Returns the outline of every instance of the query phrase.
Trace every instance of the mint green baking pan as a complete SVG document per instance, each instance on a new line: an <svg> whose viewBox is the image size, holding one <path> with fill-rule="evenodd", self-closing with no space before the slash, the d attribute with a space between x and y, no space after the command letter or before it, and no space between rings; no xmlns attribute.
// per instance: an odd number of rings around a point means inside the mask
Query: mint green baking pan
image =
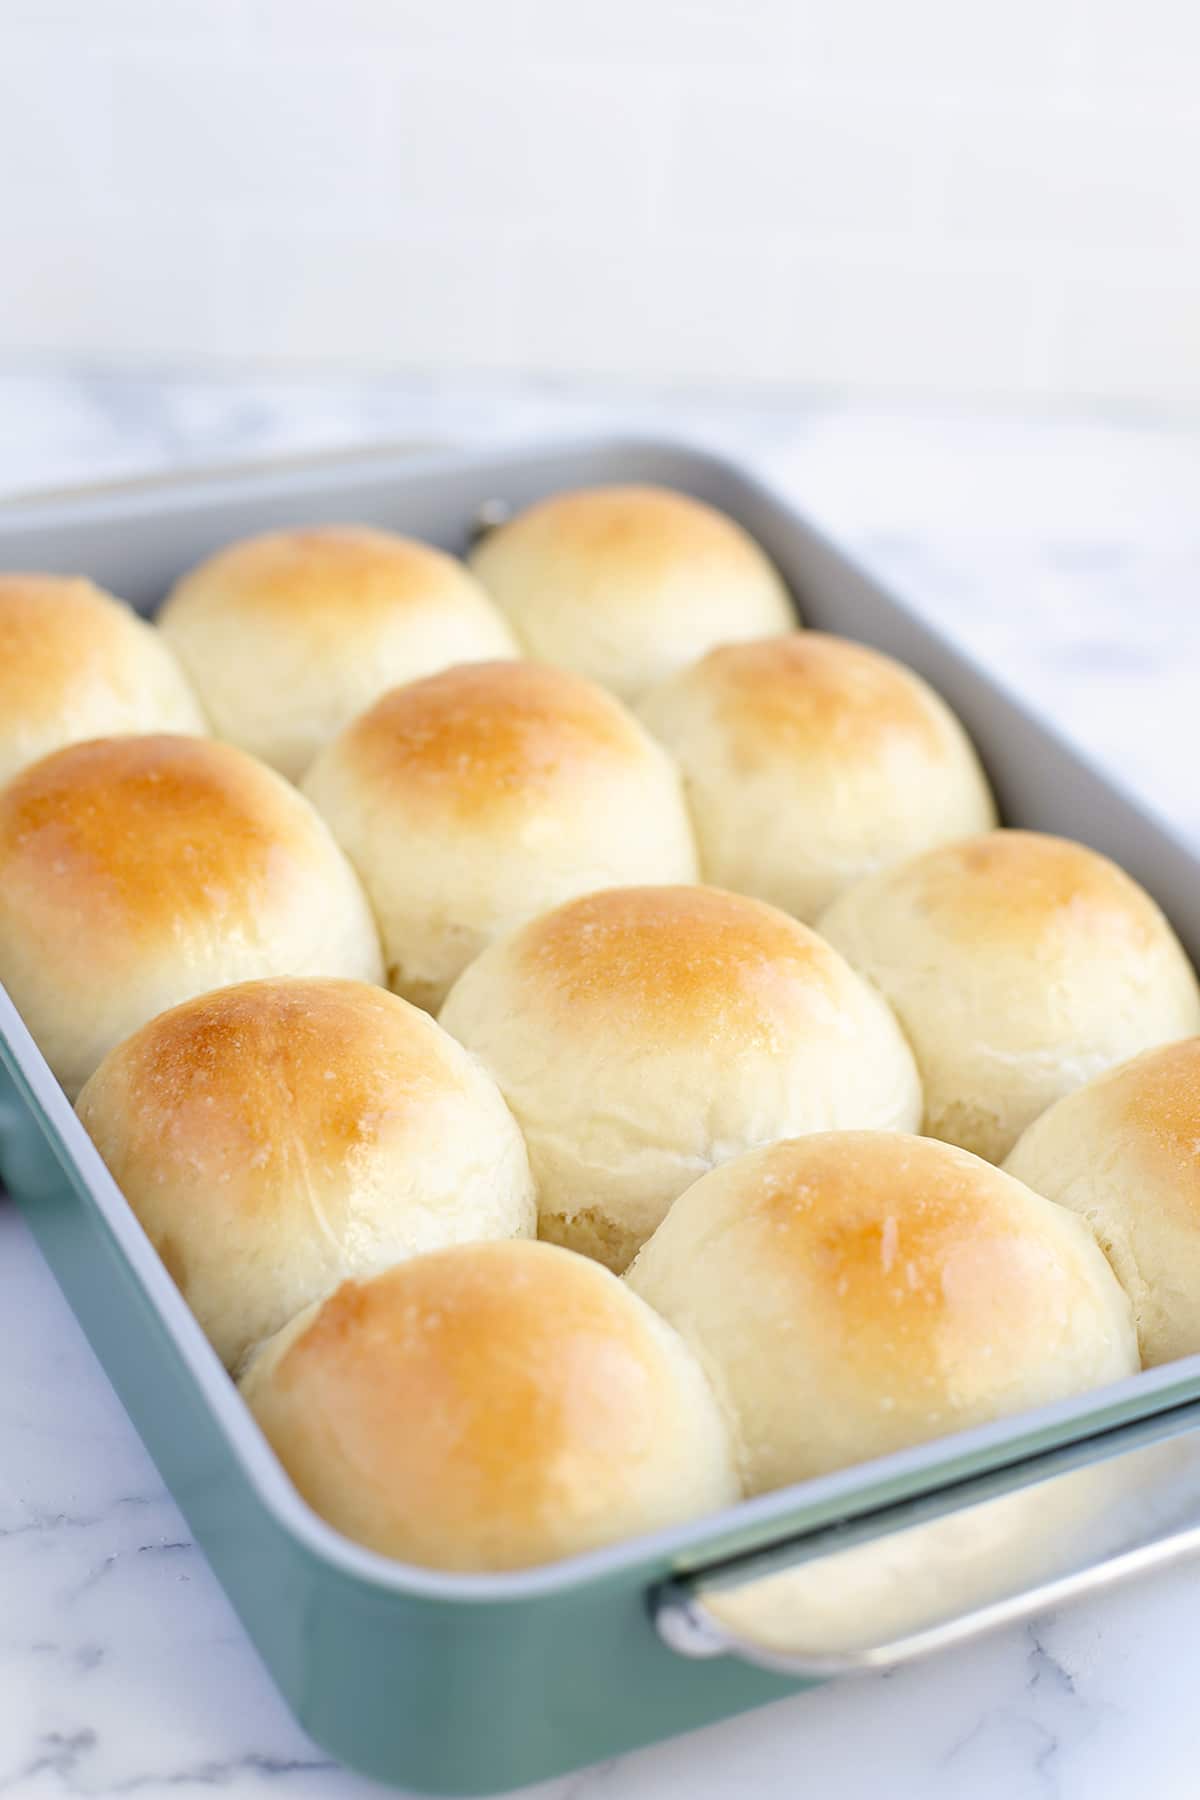
<svg viewBox="0 0 1200 1800"><path fill-rule="evenodd" d="M1200 1357L1146 1373L1114 1387L751 1501L714 1517L524 1574L449 1577L388 1561L340 1538L297 1497L95 1152L11 1003L0 989L0 1171L126 1408L286 1700L314 1739L346 1764L384 1781L437 1795L498 1793L764 1703L810 1683L919 1656L1194 1550L1200 1539ZM1195 959L1200 956L1200 863L1183 844L808 525L790 503L729 462L670 442L596 441L501 453L423 456L384 450L24 501L0 509L0 567L85 572L150 613L180 570L234 536L306 521L354 519L404 530L461 552L487 504L518 506L558 488L612 481L662 482L713 502L741 521L782 568L807 623L871 642L920 670L959 712L983 754L1008 822L1070 834L1117 858L1159 899Z"/></svg>

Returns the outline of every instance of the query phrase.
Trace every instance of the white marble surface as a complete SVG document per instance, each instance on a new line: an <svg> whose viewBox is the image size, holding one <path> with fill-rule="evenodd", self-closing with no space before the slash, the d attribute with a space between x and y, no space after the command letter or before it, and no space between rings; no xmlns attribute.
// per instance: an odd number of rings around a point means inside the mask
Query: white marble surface
<svg viewBox="0 0 1200 1800"><path fill-rule="evenodd" d="M669 430L744 454L802 498L810 511L1053 713L1098 756L1199 839L1200 437L1122 420L982 418L680 394L617 393L518 383L220 381L168 372L130 377L50 368L0 371L0 491L380 437L467 440L628 425ZM163 1795L200 1787L319 1800L378 1791L329 1763L296 1728L267 1680L11 1207L0 1201L0 1797ZM1191 1800L1200 1778L1200 1720L1193 1671L1200 1626L1200 1568L1166 1574L916 1670L826 1689L535 1790L542 1800L739 1800L743 1796L908 1800Z"/></svg>

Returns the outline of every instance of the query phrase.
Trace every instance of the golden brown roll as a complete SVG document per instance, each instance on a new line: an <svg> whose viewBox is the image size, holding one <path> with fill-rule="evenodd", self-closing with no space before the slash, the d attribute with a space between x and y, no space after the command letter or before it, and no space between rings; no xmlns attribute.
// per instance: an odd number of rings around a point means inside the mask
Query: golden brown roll
<svg viewBox="0 0 1200 1800"><path fill-rule="evenodd" d="M644 696L638 713L680 765L697 837L704 880L772 902L809 923L846 888L879 868L943 842L994 827L995 809L978 759L961 725L937 695L911 671L875 650L823 633L804 631L754 642L718 647Z"/></svg>
<svg viewBox="0 0 1200 1800"><path fill-rule="evenodd" d="M165 641L127 605L85 579L33 573L0 573L0 784L33 761L65 745L95 737L150 732L207 733L201 710Z"/></svg>
<svg viewBox="0 0 1200 1800"><path fill-rule="evenodd" d="M237 542L205 561L178 581L158 617L161 629L188 671L218 733L261 758L295 781L319 749L349 720L390 687L456 663L518 654L510 631L479 585L456 559L428 545L368 526L332 525L279 531Z"/></svg>
<svg viewBox="0 0 1200 1800"><path fill-rule="evenodd" d="M678 1200L627 1274L628 1285L676 1327L704 1368L732 1426L746 1492L762 1492L1120 1379L1139 1367L1129 1303L1085 1224L975 1156L935 1141L898 1134L850 1132L809 1136L756 1150L707 1175Z"/></svg>
<svg viewBox="0 0 1200 1800"><path fill-rule="evenodd" d="M421 1565L458 1570L506 1570L547 1562L716 1509L739 1497L725 1429L699 1368L674 1333L610 1274L590 1262L548 1245L493 1241L420 1256L366 1282L348 1282L269 1341L252 1361L243 1382L243 1395L302 1496L340 1532L382 1553Z"/></svg>
<svg viewBox="0 0 1200 1800"><path fill-rule="evenodd" d="M461 976L442 1010L442 1022L491 1072L525 1133L539 1196L539 1233L621 1270L659 1223L672 1201L703 1172L755 1145L804 1132L848 1126L912 1130L922 1103L912 1056L887 1006L816 933L763 903L704 887L612 889L565 904L489 947Z"/></svg>
<svg viewBox="0 0 1200 1800"><path fill-rule="evenodd" d="M1200 1030L1200 997L1196 977L1167 921L1149 896L1114 863L1077 843L1032 832L1004 830L941 847L886 870L849 889L818 921L818 929L889 999L915 1052L925 1088L925 1132L1000 1161L1029 1122L1060 1096L1144 1048Z"/></svg>
<svg viewBox="0 0 1200 1800"><path fill-rule="evenodd" d="M1147 1051L1059 1100L1025 1130L1008 1157L1004 1167L1038 1192L1078 1214L1089 1223L1132 1302L1144 1362L1151 1366L1200 1352L1200 1036Z"/></svg>
<svg viewBox="0 0 1200 1800"><path fill-rule="evenodd" d="M217 989L160 1014L111 1051L79 1095L78 1115L173 1278L227 1367L346 1277L370 1275L411 1255L462 1241L534 1234L536 1211L526 1151L518 1129L491 1080L431 1018L374 985L335 979L268 979Z"/></svg>
<svg viewBox="0 0 1200 1800"><path fill-rule="evenodd" d="M665 754L611 694L569 672L518 661L465 665L391 691L345 730L317 759L302 785L359 871L383 934L389 986L422 1006L435 1009L464 967L496 936L560 901L603 887L638 881L692 882L697 876L694 842L676 770Z"/></svg>
<svg viewBox="0 0 1200 1800"><path fill-rule="evenodd" d="M214 987L270 974L326 974L380 981L382 972L377 933L356 877L314 810L282 778L233 746L198 738L147 736L101 739L69 747L30 766L0 791L0 977L58 1078L73 1098L110 1048L164 1008Z"/></svg>
<svg viewBox="0 0 1200 1800"><path fill-rule="evenodd" d="M790 630L797 616L780 576L748 534L730 518L691 497L653 486L609 486L560 493L533 505L484 537L470 558L471 567L505 614L530 656L574 669L631 699L715 645Z"/></svg>

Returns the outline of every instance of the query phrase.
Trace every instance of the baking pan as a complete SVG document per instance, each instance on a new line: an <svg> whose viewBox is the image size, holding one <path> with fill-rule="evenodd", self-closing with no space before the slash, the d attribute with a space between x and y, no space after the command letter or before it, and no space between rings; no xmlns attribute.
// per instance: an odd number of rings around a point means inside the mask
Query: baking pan
<svg viewBox="0 0 1200 1800"><path fill-rule="evenodd" d="M483 1794L530 1782L768 1701L826 1675L898 1662L1191 1550L1200 1532L1200 1357L1157 1369L1105 1389L759 1498L716 1516L523 1574L446 1576L389 1561L339 1538L295 1494L93 1148L8 999L0 989L0 1170L145 1443L288 1703L315 1740L348 1764L378 1778L437 1794ZM1200 863L1179 840L808 525L789 503L730 462L670 442L608 440L498 453L413 458L398 448L25 501L0 509L0 565L86 573L150 613L179 571L230 539L257 530L319 520L359 520L403 530L461 552L483 502L521 505L558 488L609 481L659 481L712 502L743 522L781 568L808 623L870 642L917 668L954 706L981 749L1007 822L1069 834L1116 858L1160 900L1194 959L1200 957Z"/></svg>

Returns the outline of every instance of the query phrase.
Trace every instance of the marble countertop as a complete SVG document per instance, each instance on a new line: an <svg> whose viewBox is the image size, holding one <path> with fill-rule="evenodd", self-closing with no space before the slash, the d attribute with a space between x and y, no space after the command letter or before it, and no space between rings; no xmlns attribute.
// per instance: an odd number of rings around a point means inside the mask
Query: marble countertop
<svg viewBox="0 0 1200 1800"><path fill-rule="evenodd" d="M1125 419L963 415L692 393L602 392L572 385L475 379L296 380L0 367L0 497L28 488L367 441L470 442L631 427L689 438L743 456L801 500L812 515L1012 682L1161 812L1200 841L1196 706L1200 691L1200 436ZM164 1795L207 1786L247 1797L269 1788L287 1800L347 1800L379 1790L331 1764L289 1719L15 1213L0 1204L0 1798L34 1800L60 1795ZM1200 1731L1192 1671L1200 1621L1200 1566L1163 1574L918 1668L826 1688L533 1790L540 1800L790 1800L791 1796L902 1800L1185 1800L1195 1794Z"/></svg>

